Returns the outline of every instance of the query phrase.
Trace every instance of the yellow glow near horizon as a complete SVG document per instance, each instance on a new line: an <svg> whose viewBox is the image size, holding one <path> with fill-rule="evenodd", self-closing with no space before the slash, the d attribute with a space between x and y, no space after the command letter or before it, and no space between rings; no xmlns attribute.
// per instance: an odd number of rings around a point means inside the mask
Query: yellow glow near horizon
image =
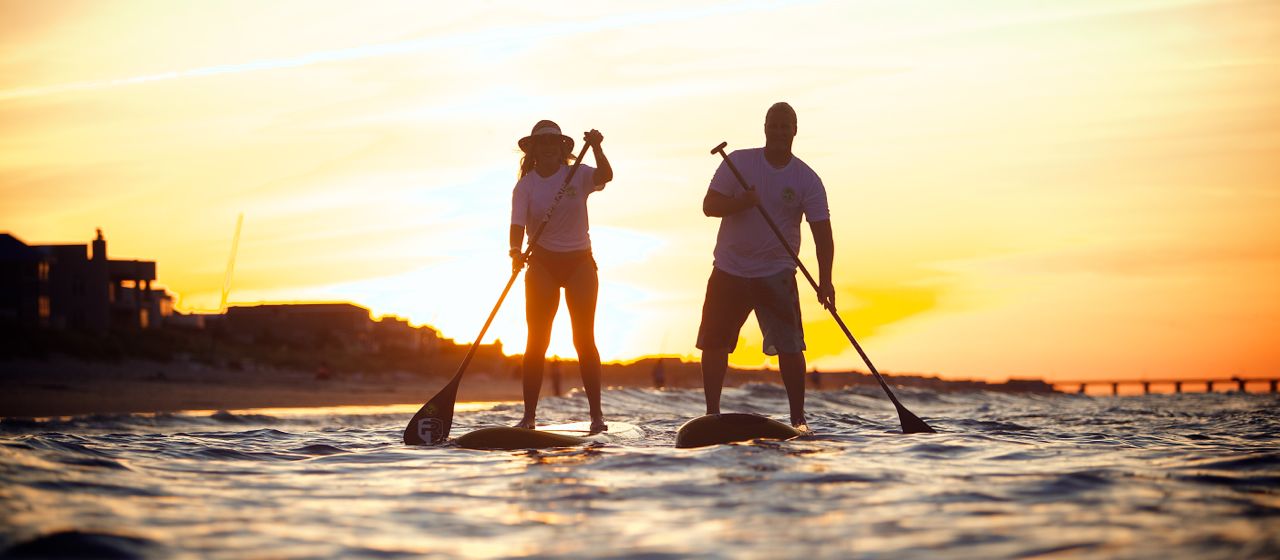
<svg viewBox="0 0 1280 560"><path fill-rule="evenodd" d="M472 340L507 280L506 228L518 154L514 143L539 118L554 118L567 130L601 129L617 180L591 200L592 233L602 282L597 334L604 359L625 361L648 355L698 355L693 347L717 223L701 214L700 201L718 161L707 150L724 139L733 149L759 146L764 109L787 99L800 113L795 152L821 174L829 191L837 251L835 275L841 314L880 369L979 378L1274 374L1280 363L1280 273L1280 97L1280 7L1273 2L1218 0L1090 0L1010 5L1002 2L842 2L590 5L557 10L520 4L424 10L418 2L292 2L192 5L141 1L104 4L5 3L0 40L0 227L31 243L85 242L102 226L114 257L155 259L161 283L178 294L182 310L216 309L236 215L246 214L231 301L347 300L434 327L463 342ZM802 286L810 364L821 369L865 368L843 335ZM518 353L525 341L522 286L516 285L488 336ZM752 318L732 362L746 367L768 363ZM550 352L574 356L563 308ZM816 273L808 231L801 256Z"/></svg>

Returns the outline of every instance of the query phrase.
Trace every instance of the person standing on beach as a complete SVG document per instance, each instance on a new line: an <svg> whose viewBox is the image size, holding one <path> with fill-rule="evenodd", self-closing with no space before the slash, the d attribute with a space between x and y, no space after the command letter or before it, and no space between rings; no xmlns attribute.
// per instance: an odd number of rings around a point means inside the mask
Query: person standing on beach
<svg viewBox="0 0 1280 560"><path fill-rule="evenodd" d="M590 411L592 433L607 430L601 407L600 357L594 339L594 323L598 291L597 267L591 249L587 208L587 196L602 189L613 177L613 172L601 146L603 135L593 128L583 136L592 150L597 169L581 163L530 255L525 280L528 335L523 364L524 415L517 427L534 429L546 354L562 288L570 316L574 343ZM565 136L554 121L543 120L535 124L530 135L519 140L518 145L524 154L520 164L519 179L514 188L510 232L510 253L515 271L523 266L522 249L526 234L533 235L564 183L573 161L573 139Z"/></svg>
<svg viewBox="0 0 1280 560"><path fill-rule="evenodd" d="M713 269L708 281L696 347L702 350L702 366L707 414L719 414L721 391L726 373L728 355L735 349L738 335L749 313L754 311L763 335L763 352L778 356L781 374L788 397L792 426L808 429L804 411L806 361L795 262L755 207L760 205L776 223L793 251L799 254L802 217L807 219L813 236L819 267L818 301L834 310L835 293L832 281L834 246L826 191L818 174L791 152L797 129L797 116L791 105L781 102L769 107L764 121L765 147L734 151L728 156L754 190L743 190L725 161L720 164L712 179L703 202L704 215L721 219L714 254Z"/></svg>

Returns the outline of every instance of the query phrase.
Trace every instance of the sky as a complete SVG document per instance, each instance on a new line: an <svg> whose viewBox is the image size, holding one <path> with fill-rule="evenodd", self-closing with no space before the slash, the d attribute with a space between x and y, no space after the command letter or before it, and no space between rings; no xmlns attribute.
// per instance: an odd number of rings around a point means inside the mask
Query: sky
<svg viewBox="0 0 1280 560"><path fill-rule="evenodd" d="M722 140L732 149L762 146L764 113L773 102L788 101L799 114L795 153L820 174L828 190L836 248L835 279L839 312L880 371L935 374L954 379L1258 376L1280 374L1280 45L1280 2L1232 0L673 2L615 3L226 1L0 2L0 228L29 243L86 243L102 227L111 257L156 260L159 279L185 312L217 310L238 215L244 215L230 302L347 301L436 328L460 342L472 342L511 274L506 254L511 195L520 155L515 143L541 118L556 120L571 137L598 128L616 180L590 200L591 232L601 283L596 335L604 360L626 361L653 355L698 357L694 344L718 221L701 214L701 200L719 160L708 151ZM810 366L825 370L866 369L834 322L806 291L802 296ZM525 340L522 286L517 283L486 338L520 354ZM753 318L730 361L745 368L768 365ZM568 320L562 307L550 353L573 358ZM801 258L816 272L812 241L806 227Z"/></svg>

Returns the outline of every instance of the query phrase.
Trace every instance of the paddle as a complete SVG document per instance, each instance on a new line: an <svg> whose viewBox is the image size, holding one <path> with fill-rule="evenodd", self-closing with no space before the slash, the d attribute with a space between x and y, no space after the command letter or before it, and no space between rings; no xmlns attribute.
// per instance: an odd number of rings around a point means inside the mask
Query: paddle
<svg viewBox="0 0 1280 560"><path fill-rule="evenodd" d="M404 431L404 443L408 445L439 444L446 440L450 432L457 392L462 376L511 288L522 268L513 268L511 276L490 314L452 379L412 417ZM521 255L521 261L527 262L550 219L553 211L567 191L571 181L591 145L585 141L582 149L538 227L530 238L528 247Z"/></svg>
<svg viewBox="0 0 1280 560"><path fill-rule="evenodd" d="M900 418L903 433L935 433L935 430L917 416L905 408L898 400L840 317L833 306L828 306L824 301L824 306L830 313L869 368L873 375L896 408ZM756 208L799 268L815 291L819 291L819 285L787 242L783 234L762 206L757 204ZM725 152L727 142L723 142L711 150L712 154L720 154L742 187L748 191L753 190Z"/></svg>

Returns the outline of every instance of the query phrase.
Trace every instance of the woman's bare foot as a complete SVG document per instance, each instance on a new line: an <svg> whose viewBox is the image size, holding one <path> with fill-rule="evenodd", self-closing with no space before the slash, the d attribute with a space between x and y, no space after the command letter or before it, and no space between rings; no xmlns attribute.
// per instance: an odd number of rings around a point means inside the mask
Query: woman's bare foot
<svg viewBox="0 0 1280 560"><path fill-rule="evenodd" d="M591 424L588 431L592 434L608 431L608 427L603 418L604 417L592 418Z"/></svg>
<svg viewBox="0 0 1280 560"><path fill-rule="evenodd" d="M525 417L518 423L513 427L520 428L531 429L535 429L536 425L536 420L532 417Z"/></svg>

